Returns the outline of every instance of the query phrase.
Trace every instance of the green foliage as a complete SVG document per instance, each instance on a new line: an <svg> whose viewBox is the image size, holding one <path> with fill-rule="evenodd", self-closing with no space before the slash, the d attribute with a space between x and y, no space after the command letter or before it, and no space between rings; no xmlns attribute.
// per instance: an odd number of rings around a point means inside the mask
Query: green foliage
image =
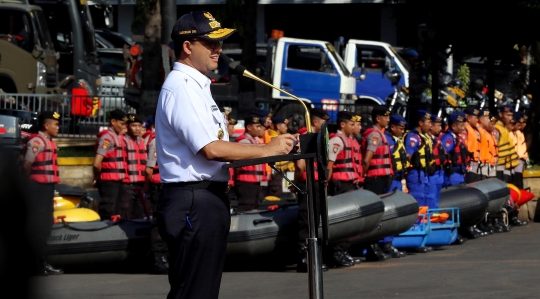
<svg viewBox="0 0 540 299"><path fill-rule="evenodd" d="M85 146L83 147L77 147L59 148L58 151L58 157L94 157L95 155L94 147L92 146Z"/></svg>
<svg viewBox="0 0 540 299"><path fill-rule="evenodd" d="M133 34L137 33L137 31L140 27L141 26L146 25L147 21L148 21L147 16L147 14L153 10L157 2L156 0L135 0L136 7L136 11L132 24L131 29Z"/></svg>
<svg viewBox="0 0 540 299"><path fill-rule="evenodd" d="M468 64L462 64L457 71L457 73L456 78L462 82L463 84L462 90L466 93L469 91L470 79L470 71L468 66L466 65Z"/></svg>

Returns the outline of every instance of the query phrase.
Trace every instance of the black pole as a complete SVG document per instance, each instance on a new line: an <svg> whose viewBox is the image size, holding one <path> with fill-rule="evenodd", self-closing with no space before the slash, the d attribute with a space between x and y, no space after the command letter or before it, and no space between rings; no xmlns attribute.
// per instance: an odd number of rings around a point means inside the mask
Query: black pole
<svg viewBox="0 0 540 299"><path fill-rule="evenodd" d="M492 54L488 54L487 58L488 76L487 80L488 90L488 96L487 94L488 102L488 108L490 112L494 115L498 115L497 114L495 110L494 104L496 100L495 97L495 86L496 82L495 73L495 63L494 58Z"/></svg>
<svg viewBox="0 0 540 299"><path fill-rule="evenodd" d="M308 221L309 237L306 241L308 246L308 259L309 289L309 299L323 299L323 287L322 270L321 255L319 250L317 234L318 228L316 225L315 216L316 218L315 209L315 199L313 189L315 181L314 178L314 158L305 159L306 163L306 186L308 206Z"/></svg>

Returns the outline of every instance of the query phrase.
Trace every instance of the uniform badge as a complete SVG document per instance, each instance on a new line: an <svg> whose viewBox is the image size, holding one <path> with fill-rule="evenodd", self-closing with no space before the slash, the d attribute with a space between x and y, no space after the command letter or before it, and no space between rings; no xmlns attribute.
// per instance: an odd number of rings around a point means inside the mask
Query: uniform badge
<svg viewBox="0 0 540 299"><path fill-rule="evenodd" d="M105 140L103 142L102 148L103 150L107 150L109 148L110 142L111 141Z"/></svg>
<svg viewBox="0 0 540 299"><path fill-rule="evenodd" d="M157 154L155 149L154 152L154 158L157 158Z"/></svg>
<svg viewBox="0 0 540 299"><path fill-rule="evenodd" d="M452 143L451 139L447 139L445 142L445 147L447 147L447 148L451 146L451 141Z"/></svg>
<svg viewBox="0 0 540 299"><path fill-rule="evenodd" d="M39 149L40 145L40 143L36 141L34 141L33 144L32 149L33 153L37 153Z"/></svg>
<svg viewBox="0 0 540 299"><path fill-rule="evenodd" d="M417 140L415 138L411 137L409 141L411 147L412 147L416 146Z"/></svg>
<svg viewBox="0 0 540 299"><path fill-rule="evenodd" d="M220 128L219 127L217 134L217 138L221 140L222 139L224 138L224 131Z"/></svg>
<svg viewBox="0 0 540 299"><path fill-rule="evenodd" d="M335 144L334 143L333 151L334 153L338 153L339 149L339 145Z"/></svg>
<svg viewBox="0 0 540 299"><path fill-rule="evenodd" d="M372 140L372 143L374 146L378 144L378 137L374 136Z"/></svg>

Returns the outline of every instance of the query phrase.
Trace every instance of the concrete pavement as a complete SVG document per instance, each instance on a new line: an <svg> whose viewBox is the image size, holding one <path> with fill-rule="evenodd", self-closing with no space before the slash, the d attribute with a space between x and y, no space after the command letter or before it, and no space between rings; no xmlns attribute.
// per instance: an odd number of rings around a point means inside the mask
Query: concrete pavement
<svg viewBox="0 0 540 299"><path fill-rule="evenodd" d="M344 299L352 298L533 298L537 296L540 286L537 282L540 278L540 223L531 223L523 227L514 227L511 232L496 234L467 242L462 245L447 246L433 252L422 254L411 254L405 258L388 260L384 262L366 262L351 268L333 269L324 273L324 297ZM31 289L35 292L33 299L70 299L111 298L150 299L165 298L168 290L167 277L143 274L66 274L58 276L38 277L32 279ZM225 272L222 280L220 298L225 299L249 298L258 299L274 298L287 299L308 298L308 275L296 273L294 267L281 272L247 271Z"/></svg>

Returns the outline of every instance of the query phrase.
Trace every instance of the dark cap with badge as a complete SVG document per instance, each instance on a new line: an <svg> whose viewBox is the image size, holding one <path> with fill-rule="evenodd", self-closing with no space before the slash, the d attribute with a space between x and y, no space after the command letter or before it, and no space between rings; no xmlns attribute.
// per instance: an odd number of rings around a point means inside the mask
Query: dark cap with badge
<svg viewBox="0 0 540 299"><path fill-rule="evenodd" d="M440 117L436 115L432 115L431 119L432 123L443 123L443 119Z"/></svg>
<svg viewBox="0 0 540 299"><path fill-rule="evenodd" d="M390 116L390 125L394 125L406 127L407 126L407 122L401 115L397 114L393 114L391 115Z"/></svg>
<svg viewBox="0 0 540 299"><path fill-rule="evenodd" d="M387 106L381 105L380 105L378 106L373 107L371 114L373 121L378 116L390 116L391 113Z"/></svg>
<svg viewBox="0 0 540 299"><path fill-rule="evenodd" d="M312 108L310 112L310 116L315 117L316 117L320 118L324 120L328 120L330 118L327 112L324 110L320 108Z"/></svg>
<svg viewBox="0 0 540 299"><path fill-rule="evenodd" d="M464 109L464 113L469 116L480 116L480 110L478 108L472 107L468 106L470 107L468 107Z"/></svg>
<svg viewBox="0 0 540 299"><path fill-rule="evenodd" d="M259 124L264 125L265 121L261 116L257 115L251 115L249 116L244 118L244 126L246 126L250 124Z"/></svg>
<svg viewBox="0 0 540 299"><path fill-rule="evenodd" d="M272 115L268 110L262 109L253 109L249 114L256 115L262 118L271 117Z"/></svg>
<svg viewBox="0 0 540 299"><path fill-rule="evenodd" d="M355 121L356 119L356 114L352 112L348 111L339 111L337 115L338 121Z"/></svg>
<svg viewBox="0 0 540 299"><path fill-rule="evenodd" d="M128 114L127 117L127 124L134 123L136 122L139 123L143 124L144 122L141 117L135 114Z"/></svg>
<svg viewBox="0 0 540 299"><path fill-rule="evenodd" d="M482 109L480 112L479 116L482 117L487 117L491 119L492 116L490 110L486 109Z"/></svg>
<svg viewBox="0 0 540 299"><path fill-rule="evenodd" d="M522 115L522 114L518 112L514 112L512 121L514 122L512 123L521 123Z"/></svg>
<svg viewBox="0 0 540 299"><path fill-rule="evenodd" d="M48 111L44 111L39 115L38 120L39 124L43 124L44 121L48 119L54 120L58 120L58 122L61 118L61 116L58 112Z"/></svg>
<svg viewBox="0 0 540 299"><path fill-rule="evenodd" d="M283 117L277 116L275 116L271 118L273 124L278 124L282 123L286 125L289 123L289 120Z"/></svg>
<svg viewBox="0 0 540 299"><path fill-rule="evenodd" d="M128 118L127 119L127 115L123 110L119 109L116 109L109 112L110 117L111 121L113 119L127 122Z"/></svg>
<svg viewBox="0 0 540 299"><path fill-rule="evenodd" d="M232 125L236 125L238 122L236 119L232 118L228 118L228 124Z"/></svg>
<svg viewBox="0 0 540 299"><path fill-rule="evenodd" d="M179 18L174 25L171 34L171 40L185 40L193 38L199 38L211 41L221 41L232 35L237 29L222 28L220 23L215 19L211 13L204 11L195 11L184 15Z"/></svg>
<svg viewBox="0 0 540 299"><path fill-rule="evenodd" d="M418 110L416 114L417 118L420 122L421 119L422 121L427 120L431 120L431 114L424 110Z"/></svg>
<svg viewBox="0 0 540 299"><path fill-rule="evenodd" d="M508 105L503 105L499 107L499 112L514 112L512 108L512 106Z"/></svg>
<svg viewBox="0 0 540 299"><path fill-rule="evenodd" d="M450 124L452 124L460 122L465 122L465 115L463 113L459 112L454 112L449 116L449 120Z"/></svg>

